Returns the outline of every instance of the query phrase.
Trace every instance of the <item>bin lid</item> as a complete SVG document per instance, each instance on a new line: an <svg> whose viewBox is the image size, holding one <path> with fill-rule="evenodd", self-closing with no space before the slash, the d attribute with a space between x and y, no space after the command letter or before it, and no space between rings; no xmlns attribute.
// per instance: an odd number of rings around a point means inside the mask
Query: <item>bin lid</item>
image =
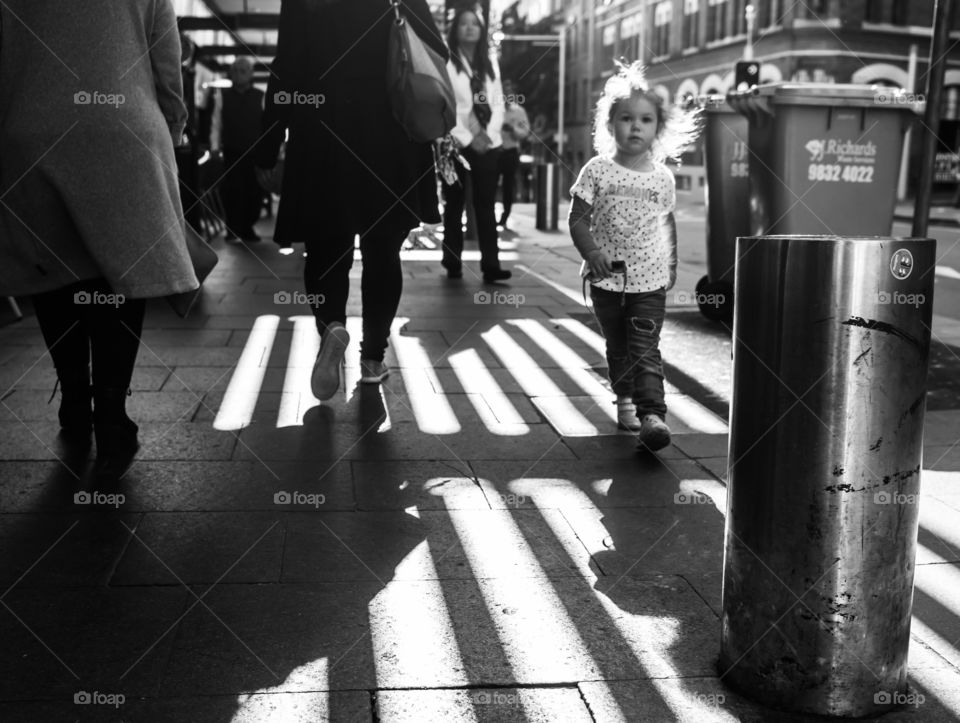
<svg viewBox="0 0 960 723"><path fill-rule="evenodd" d="M717 113L732 114L736 112L727 101L725 96L721 94L712 94L714 95L698 96L695 101L705 113Z"/></svg>
<svg viewBox="0 0 960 723"><path fill-rule="evenodd" d="M824 83L777 83L757 86L747 91L739 91L729 94L740 96L751 93L774 104L783 105L813 105L871 107L891 107L911 111L915 110L915 103L910 95L899 89L876 85Z"/></svg>

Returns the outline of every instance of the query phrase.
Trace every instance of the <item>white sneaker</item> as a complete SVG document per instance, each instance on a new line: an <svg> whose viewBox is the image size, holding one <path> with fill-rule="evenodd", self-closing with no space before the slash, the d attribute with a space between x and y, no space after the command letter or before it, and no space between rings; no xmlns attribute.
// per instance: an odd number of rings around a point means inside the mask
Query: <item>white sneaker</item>
<svg viewBox="0 0 960 723"><path fill-rule="evenodd" d="M366 359L361 359L360 363L361 367L361 372L360 383L375 384L382 382L389 374L389 368L382 361Z"/></svg>
<svg viewBox="0 0 960 723"><path fill-rule="evenodd" d="M645 414L641 421L641 426L638 437L638 447L644 447L651 451L657 451L669 445L671 440L671 434L668 425L658 416L654 414Z"/></svg>
<svg viewBox="0 0 960 723"><path fill-rule="evenodd" d="M340 370L345 352L350 339L348 332L341 322L333 322L328 325L326 332L322 337L319 351L313 369L311 377L311 390L315 397L321 401L329 400L335 395L339 388L340 382Z"/></svg>
<svg viewBox="0 0 960 723"><path fill-rule="evenodd" d="M639 431L641 427L641 423L636 412L636 406L629 397L618 397L616 402L617 408L617 412L618 428L631 431Z"/></svg>

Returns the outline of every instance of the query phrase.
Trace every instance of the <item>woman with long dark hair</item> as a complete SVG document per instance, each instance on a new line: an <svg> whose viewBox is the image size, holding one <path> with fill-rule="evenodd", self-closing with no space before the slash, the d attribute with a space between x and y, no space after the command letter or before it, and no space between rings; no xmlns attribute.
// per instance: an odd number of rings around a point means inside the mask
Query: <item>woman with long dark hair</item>
<svg viewBox="0 0 960 723"><path fill-rule="evenodd" d="M457 108L457 123L451 134L470 166L469 172L460 163L455 166L461 183L443 185L445 203L444 212L444 246L442 263L450 279L462 277L463 226L462 219L465 202L465 185L469 174L481 257L480 268L485 282L495 282L510 278L511 272L500 267L495 210L495 199L498 177L498 155L502 143L500 134L504 113L504 104L499 71L495 57L491 56L482 9L476 6L461 6L455 10L449 29L448 42L450 49L448 72L455 92Z"/></svg>

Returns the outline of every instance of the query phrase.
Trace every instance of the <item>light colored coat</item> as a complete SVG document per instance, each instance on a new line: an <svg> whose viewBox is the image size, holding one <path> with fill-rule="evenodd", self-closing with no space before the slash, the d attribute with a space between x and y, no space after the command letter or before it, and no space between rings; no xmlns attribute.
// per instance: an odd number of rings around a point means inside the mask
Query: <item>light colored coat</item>
<svg viewBox="0 0 960 723"><path fill-rule="evenodd" d="M26 295L55 289L80 281L104 276L115 292L133 298L154 297L195 289L198 285L185 247L183 221L172 138L180 138L186 119L181 87L179 34L170 0L86 0L77 3L52 0L3 0L0 11L0 295Z"/></svg>
<svg viewBox="0 0 960 723"><path fill-rule="evenodd" d="M450 60L447 64L447 69L455 95L457 123L450 133L463 146L469 146L475 135L483 130L473 112L474 95L470 85L470 74L458 70L454 62ZM492 149L501 146L501 128L504 118L505 107L499 68L495 57L491 56L491 62L496 76L492 79L484 76L484 92L491 110L491 117L487 125L486 132L490 139Z"/></svg>

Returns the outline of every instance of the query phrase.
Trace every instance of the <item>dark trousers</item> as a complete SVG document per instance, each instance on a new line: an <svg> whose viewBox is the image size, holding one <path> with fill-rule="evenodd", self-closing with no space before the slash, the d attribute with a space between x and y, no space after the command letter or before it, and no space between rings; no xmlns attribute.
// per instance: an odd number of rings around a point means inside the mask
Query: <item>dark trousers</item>
<svg viewBox="0 0 960 723"><path fill-rule="evenodd" d="M499 172L501 179L501 195L503 210L498 225L505 226L511 211L515 196L516 173L519 167L519 150L515 148L501 150L499 161Z"/></svg>
<svg viewBox="0 0 960 723"><path fill-rule="evenodd" d="M252 234L254 225L259 218L263 207L263 191L257 182L253 153L228 149L224 149L224 175L221 182L221 189L227 228L238 236L244 237Z"/></svg>
<svg viewBox="0 0 960 723"><path fill-rule="evenodd" d="M472 187L472 199L475 213L482 272L492 272L500 269L495 211L499 150L494 149L480 155L468 147L461 151L471 166L469 173ZM443 267L460 268L464 241L462 219L465 202L464 185L467 172L457 163L457 172L461 183L452 185L443 184L444 200L444 211L443 216L444 230Z"/></svg>
<svg viewBox="0 0 960 723"><path fill-rule="evenodd" d="M591 286L595 314L601 326L606 343L606 354L611 385L618 397L629 397L636 404L638 417L652 413L664 418L666 412L664 393L662 360L659 348L660 334L664 320L666 293L664 289L641 293L622 293L609 291Z"/></svg>
<svg viewBox="0 0 960 723"><path fill-rule="evenodd" d="M84 385L90 382L90 366L92 357L92 381L95 392L99 389L129 389L139 347L146 305L144 299L122 299L114 294L104 279L81 282L52 291L34 295L33 302L40 328L60 381L64 387Z"/></svg>
<svg viewBox="0 0 960 723"><path fill-rule="evenodd" d="M360 234L360 247L362 258L361 292L363 335L360 350L362 359L382 360L386 349L391 326L398 308L403 284L400 250L409 230L406 225L385 221ZM305 292L309 295L318 330L322 334L330 322L345 323L347 302L349 294L349 274L353 261L355 242L352 230L326 231L320 236L305 243L307 255L304 273Z"/></svg>

